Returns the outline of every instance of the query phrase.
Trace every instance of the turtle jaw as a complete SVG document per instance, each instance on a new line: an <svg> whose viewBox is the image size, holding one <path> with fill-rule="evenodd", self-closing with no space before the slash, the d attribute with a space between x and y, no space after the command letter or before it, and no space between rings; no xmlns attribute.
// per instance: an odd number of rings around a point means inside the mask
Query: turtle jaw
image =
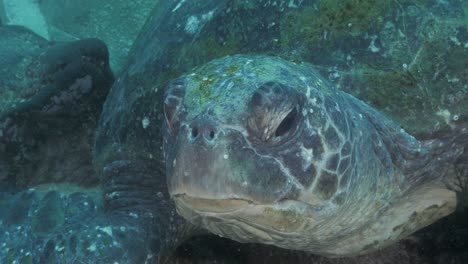
<svg viewBox="0 0 468 264"><path fill-rule="evenodd" d="M191 196L184 194L177 194L172 197L176 202L176 203L180 202L198 212L211 214L210 213L216 214L217 213L233 213L237 211L241 211L250 205L254 205L254 202L244 199L237 198L227 199L213 199L199 198Z"/></svg>
<svg viewBox="0 0 468 264"><path fill-rule="evenodd" d="M287 241L294 240L306 233L306 229L316 225L319 221L316 208L300 201L286 199L279 202L264 204L244 199L233 198L231 199L212 199L198 198L183 194L177 194L172 196L175 202L178 213L193 224L204 227L213 233L224 237L228 237L234 240L245 243L253 243L251 242L279 245L288 249Z"/></svg>

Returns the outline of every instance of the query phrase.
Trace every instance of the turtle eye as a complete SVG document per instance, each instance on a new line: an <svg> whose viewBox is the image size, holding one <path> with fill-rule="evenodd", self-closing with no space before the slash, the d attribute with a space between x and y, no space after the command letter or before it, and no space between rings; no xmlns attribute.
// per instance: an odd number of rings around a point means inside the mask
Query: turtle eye
<svg viewBox="0 0 468 264"><path fill-rule="evenodd" d="M298 106L294 107L282 121L277 128L274 135L276 138L281 137L285 135L289 132L297 125L298 113Z"/></svg>
<svg viewBox="0 0 468 264"><path fill-rule="evenodd" d="M291 87L275 82L268 82L263 84L255 91L249 104L250 116L248 120L248 129L253 136L263 142L270 143L278 143L289 137L298 128L300 119L301 99L300 93Z"/></svg>
<svg viewBox="0 0 468 264"><path fill-rule="evenodd" d="M179 115L181 108L185 91L184 87L185 87L183 80L174 80L168 83L164 96L164 111L165 123L167 127L171 132L177 130L180 124L178 115Z"/></svg>

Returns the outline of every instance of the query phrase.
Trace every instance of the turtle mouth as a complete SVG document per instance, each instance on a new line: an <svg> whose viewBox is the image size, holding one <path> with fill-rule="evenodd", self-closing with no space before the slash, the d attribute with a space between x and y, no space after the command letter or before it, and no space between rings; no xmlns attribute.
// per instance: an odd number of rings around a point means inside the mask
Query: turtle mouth
<svg viewBox="0 0 468 264"><path fill-rule="evenodd" d="M197 197L183 193L176 194L173 194L172 196L178 208L184 211L188 209L199 216L212 216L224 214L228 215L232 215L239 212L248 212L249 215L263 214L265 210L258 210L258 208L266 209L266 208L279 211L295 211L303 216L315 218L317 216L321 214L322 206L312 205L299 200L293 200L287 196L272 203L268 203L258 202L244 198L233 197L231 198L203 198Z"/></svg>
<svg viewBox="0 0 468 264"><path fill-rule="evenodd" d="M173 196L176 201L179 201L188 206L194 210L203 214L207 214L214 213L212 214L223 213L232 213L244 209L249 206L254 206L255 204L253 201L245 199L239 198L210 199L211 198L200 198L192 196L185 194L177 194Z"/></svg>
<svg viewBox="0 0 468 264"><path fill-rule="evenodd" d="M310 205L300 201L288 199L281 200L271 203L258 203L249 199L239 198L200 198L188 195L184 193L172 195L175 202L178 213L187 220L193 224L205 228L215 234L245 243L258 243L278 245L284 247L289 248L287 241L301 241L301 238L311 226L315 226L320 220L317 213L317 209Z"/></svg>
<svg viewBox="0 0 468 264"><path fill-rule="evenodd" d="M321 215L321 208L306 203L301 201L285 198L272 203L260 203L244 198L199 198L184 193L180 194L176 194L172 196L175 202L179 214L194 224L204 226L210 226L213 221L222 224L228 222L232 223L239 222L272 230L282 233L294 232L301 228L298 225L301 219L307 219L307 221L315 219Z"/></svg>

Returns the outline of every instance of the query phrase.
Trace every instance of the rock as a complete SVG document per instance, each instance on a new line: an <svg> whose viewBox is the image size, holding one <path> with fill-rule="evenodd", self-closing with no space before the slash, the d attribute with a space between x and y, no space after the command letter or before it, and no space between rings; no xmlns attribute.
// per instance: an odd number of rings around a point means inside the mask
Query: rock
<svg viewBox="0 0 468 264"><path fill-rule="evenodd" d="M96 123L103 102L114 78L108 64L108 52L104 43L96 39L89 39L71 42L51 43L25 28L17 26L2 26L0 30L0 64L9 66L0 68L0 190L12 190L48 182L68 181L88 185L96 183L91 163L91 151Z"/></svg>

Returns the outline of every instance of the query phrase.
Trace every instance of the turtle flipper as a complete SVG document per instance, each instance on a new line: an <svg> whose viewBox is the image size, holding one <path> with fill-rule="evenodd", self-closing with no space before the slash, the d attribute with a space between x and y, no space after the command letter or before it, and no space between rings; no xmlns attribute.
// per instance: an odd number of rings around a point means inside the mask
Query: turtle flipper
<svg viewBox="0 0 468 264"><path fill-rule="evenodd" d="M167 191L165 173L161 170L162 166L155 161L138 161L118 160L113 162L104 168L102 183L104 202L104 207L108 214L113 216L114 219L137 221L142 231L141 236L146 237L147 246L152 245L150 254L158 259L165 259L171 255L177 246L197 232L198 228L188 223L177 214L175 207Z"/></svg>

